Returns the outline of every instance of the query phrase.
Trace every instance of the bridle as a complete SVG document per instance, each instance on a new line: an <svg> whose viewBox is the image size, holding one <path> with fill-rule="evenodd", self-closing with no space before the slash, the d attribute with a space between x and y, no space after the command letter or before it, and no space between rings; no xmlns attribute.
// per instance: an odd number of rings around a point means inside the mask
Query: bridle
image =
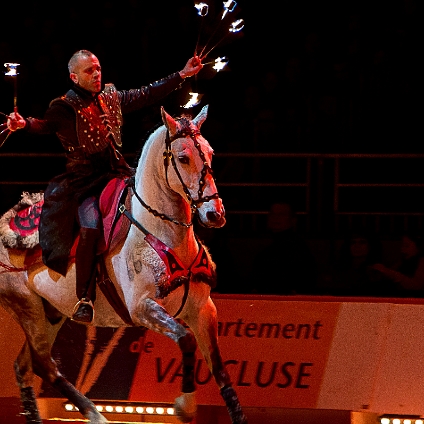
<svg viewBox="0 0 424 424"><path fill-rule="evenodd" d="M205 187L207 174L210 174L214 182L215 182L213 171L206 161L205 155L197 139L201 132L193 129L190 125L190 121L186 118L180 118L176 120L181 124L181 128L170 138L169 130L167 130L165 141L165 149L163 153L166 180L169 187L168 172L170 164L171 164L182 186L184 192L190 204L192 217L196 214L197 210L200 205L213 199L219 198L218 192L216 192L212 195L208 196L203 195ZM192 139L202 161L203 165L198 186L198 198L194 199L191 195L188 188L180 174L173 154L171 148L172 142L179 138L183 138L188 136ZM187 224L181 223L172 219L169 220L180 225L188 226L192 226L192 220ZM146 209L153 213L153 212L149 208ZM161 213L157 215L161 218Z"/></svg>
<svg viewBox="0 0 424 424"><path fill-rule="evenodd" d="M179 221L156 210L144 202L135 189L135 180L133 176L130 180L129 185L132 189L134 195L143 207L154 216L166 221L188 228L193 225L193 217L196 213L200 204L219 198L218 192L208 196L203 196L205 185L205 176L209 173L215 183L213 171L206 161L205 155L201 148L200 144L196 139L200 134L199 130L195 131L190 125L188 118L178 118L177 121L181 123L181 128L171 138L167 129L165 141L165 149L163 153L166 180L169 187L168 174L168 169L171 164L182 186L184 192L190 204L191 212L191 220L187 223ZM199 182L198 199L193 199L179 171L173 154L171 150L172 142L181 137L191 137L202 161L203 165ZM131 215L126 209L125 205L121 204L119 209L121 214L123 213L141 230L146 234L148 233Z"/></svg>

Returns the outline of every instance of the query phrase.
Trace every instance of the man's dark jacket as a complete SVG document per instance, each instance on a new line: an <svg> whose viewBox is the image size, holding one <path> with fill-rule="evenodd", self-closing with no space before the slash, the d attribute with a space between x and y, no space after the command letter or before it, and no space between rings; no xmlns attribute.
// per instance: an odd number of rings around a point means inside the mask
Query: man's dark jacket
<svg viewBox="0 0 424 424"><path fill-rule="evenodd" d="M174 73L167 77L140 89L118 91L110 83L96 96L76 85L63 96L52 101L43 119L28 118L25 129L30 133L39 134L57 134L65 150L67 158L66 171L51 180L44 193L44 202L39 225L39 237L43 255L43 261L47 266L63 275L66 275L70 251L79 229L77 218L77 207L89 196L98 196L109 181L115 177L128 177L134 175L134 169L127 164L121 153L121 135L122 115L155 103L180 86L184 79L178 73Z"/></svg>

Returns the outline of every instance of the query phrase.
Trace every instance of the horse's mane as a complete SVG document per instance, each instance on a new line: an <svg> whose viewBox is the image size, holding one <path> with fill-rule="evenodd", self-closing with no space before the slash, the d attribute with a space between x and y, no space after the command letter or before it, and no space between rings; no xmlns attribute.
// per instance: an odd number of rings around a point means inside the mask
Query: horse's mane
<svg viewBox="0 0 424 424"><path fill-rule="evenodd" d="M145 135L141 138L139 146L135 153L134 162L134 166L138 166L137 165L140 159L143 149L146 144L147 141L154 132L163 125L163 121L160 121L155 125L148 131L147 131Z"/></svg>
<svg viewBox="0 0 424 424"><path fill-rule="evenodd" d="M154 125L151 129L147 131L145 135L141 138L139 147L135 153L134 164L136 167L139 161L143 150L146 144L149 139L158 129L164 125L161 119L157 124ZM176 117L172 117L177 121L181 120L186 119L191 121L194 117L190 114L184 113Z"/></svg>

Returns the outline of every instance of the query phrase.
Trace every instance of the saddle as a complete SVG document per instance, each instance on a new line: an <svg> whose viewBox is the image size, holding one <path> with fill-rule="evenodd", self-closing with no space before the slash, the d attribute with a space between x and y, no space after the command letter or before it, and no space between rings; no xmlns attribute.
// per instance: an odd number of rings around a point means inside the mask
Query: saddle
<svg viewBox="0 0 424 424"><path fill-rule="evenodd" d="M118 213L119 205L124 204L126 209L130 211L131 207L132 190L131 188L130 179L113 178L106 186L102 192L99 201L99 205L103 222L104 243L99 246L99 254L104 252L109 249L113 249L126 235L130 226L130 220L123 220L123 214Z"/></svg>

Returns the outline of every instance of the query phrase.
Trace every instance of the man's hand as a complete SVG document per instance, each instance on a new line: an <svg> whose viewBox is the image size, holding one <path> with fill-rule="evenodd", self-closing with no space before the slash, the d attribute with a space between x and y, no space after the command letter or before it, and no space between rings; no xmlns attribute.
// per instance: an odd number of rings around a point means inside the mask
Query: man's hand
<svg viewBox="0 0 424 424"><path fill-rule="evenodd" d="M17 130L21 129L25 127L26 123L25 119L17 112L12 112L8 117L7 122L7 126L9 130L13 132Z"/></svg>
<svg viewBox="0 0 424 424"><path fill-rule="evenodd" d="M194 56L188 60L183 70L179 72L179 73L182 78L186 78L192 76L196 74L203 68L203 64L201 62L201 58L196 55Z"/></svg>

